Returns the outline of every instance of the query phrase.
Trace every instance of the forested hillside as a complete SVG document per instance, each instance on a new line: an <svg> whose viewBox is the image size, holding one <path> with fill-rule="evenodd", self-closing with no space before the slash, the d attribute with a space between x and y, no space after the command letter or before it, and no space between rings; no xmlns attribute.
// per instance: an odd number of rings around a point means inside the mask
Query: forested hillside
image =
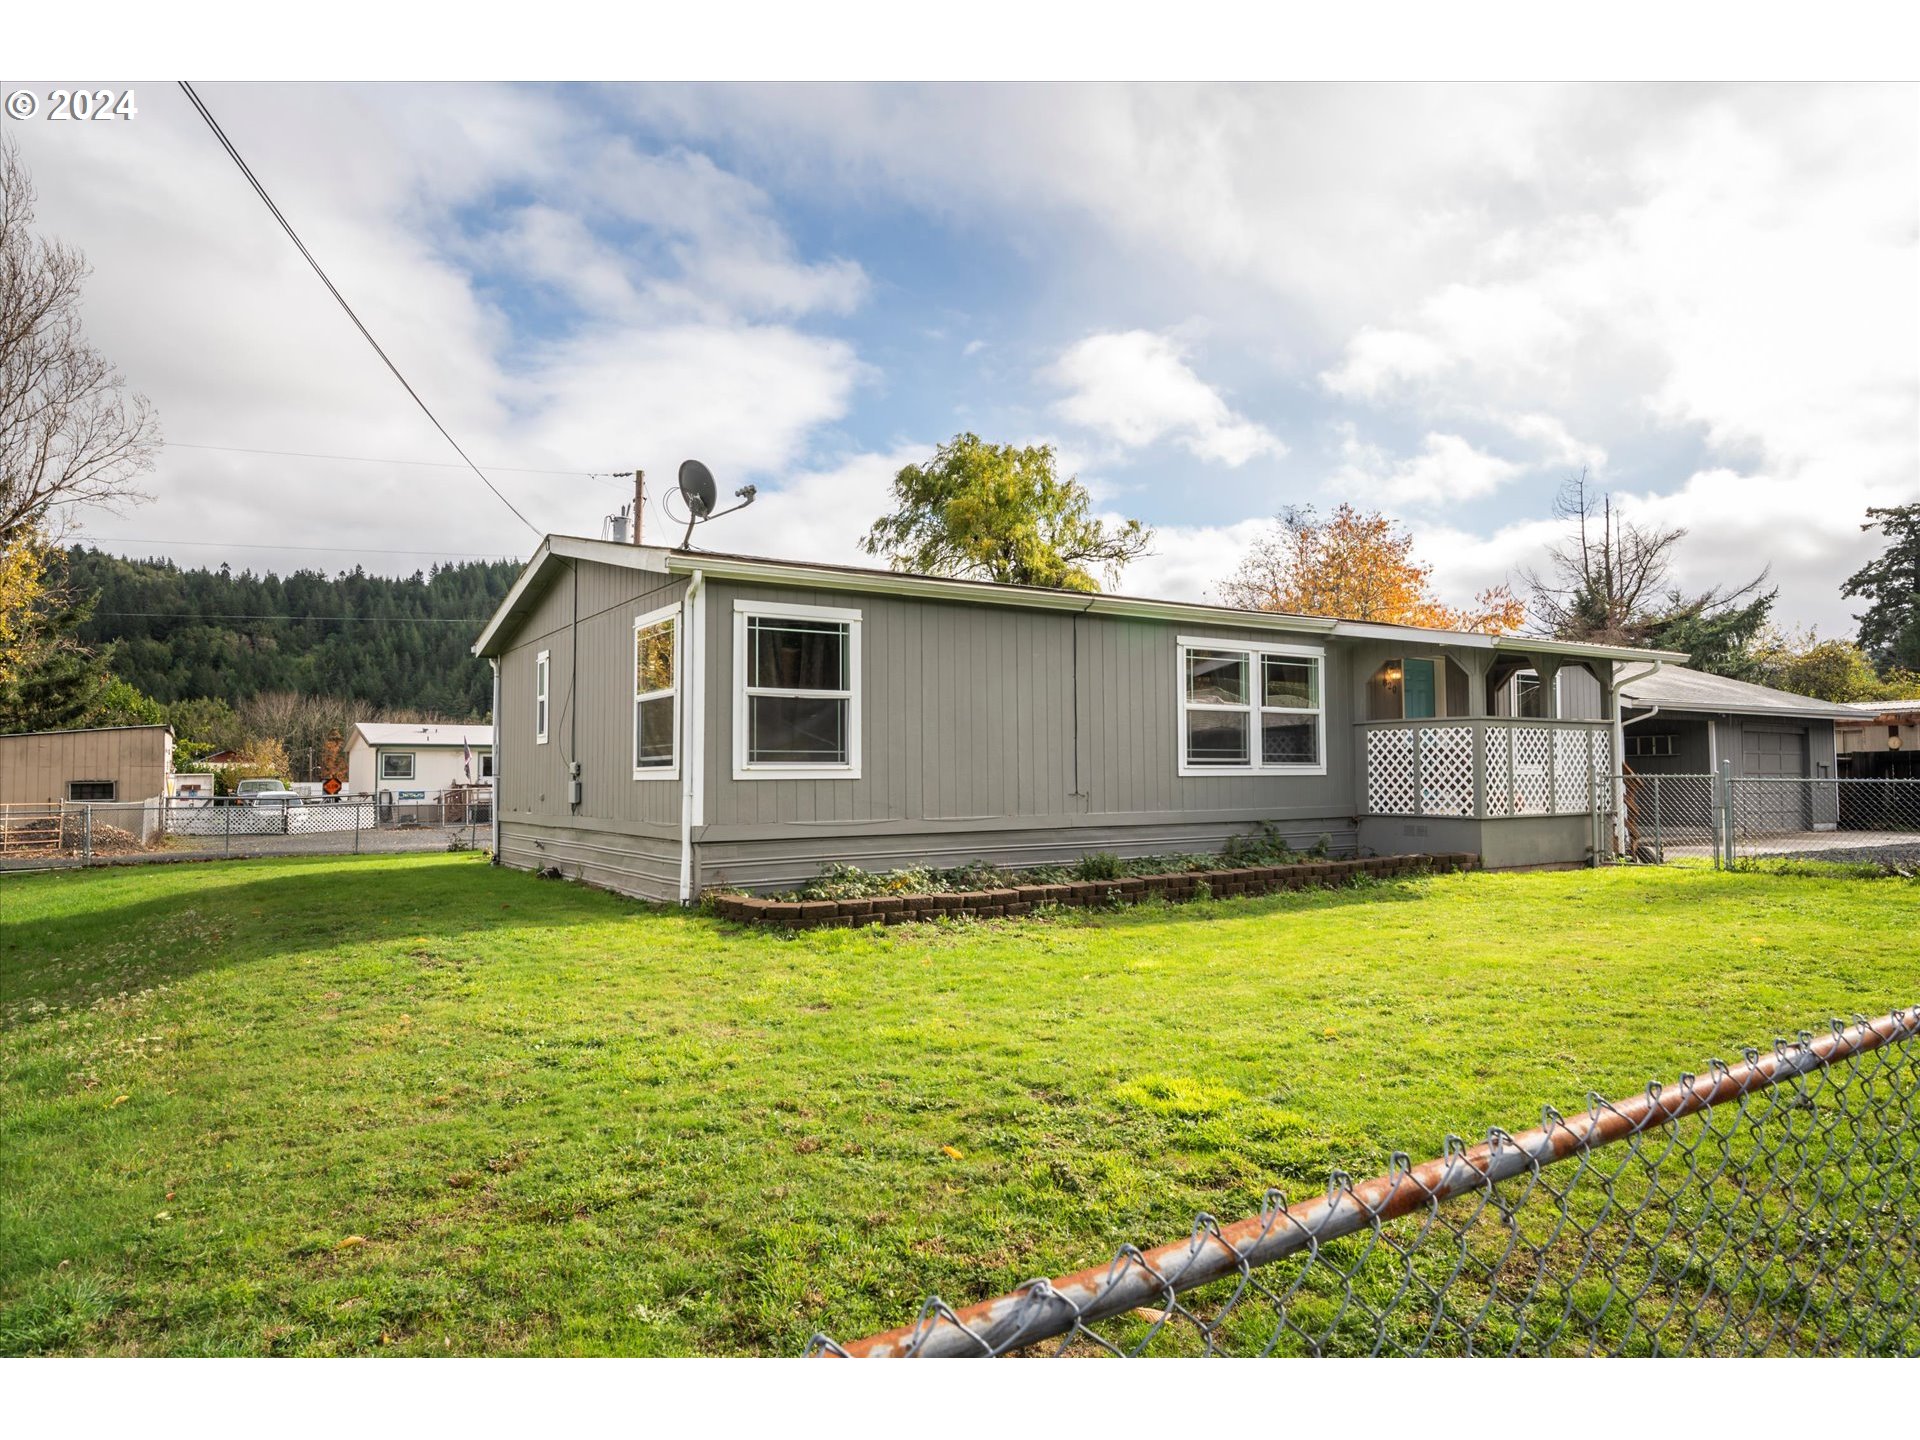
<svg viewBox="0 0 1920 1440"><path fill-rule="evenodd" d="M162 703L206 696L237 702L265 691L348 697L373 705L437 711L451 718L484 718L490 707L490 670L467 649L518 573L516 562L461 562L400 578L366 574L360 568L333 576L305 570L286 575L180 568L168 561L131 561L78 545L67 553L66 585L78 596L97 596L80 636L98 648L113 642L113 674Z"/></svg>

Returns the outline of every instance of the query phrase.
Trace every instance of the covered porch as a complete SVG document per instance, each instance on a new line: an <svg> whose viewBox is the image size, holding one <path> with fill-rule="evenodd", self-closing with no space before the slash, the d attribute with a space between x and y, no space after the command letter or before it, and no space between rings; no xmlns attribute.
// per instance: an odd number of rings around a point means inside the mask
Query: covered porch
<svg viewBox="0 0 1920 1440"><path fill-rule="evenodd" d="M1618 682L1664 656L1540 640L1450 636L1423 654L1381 645L1360 657L1355 747L1358 764L1356 803L1362 849L1390 855L1438 846L1478 853L1488 868L1582 864L1614 848L1606 829L1613 806L1603 793L1617 773Z"/></svg>

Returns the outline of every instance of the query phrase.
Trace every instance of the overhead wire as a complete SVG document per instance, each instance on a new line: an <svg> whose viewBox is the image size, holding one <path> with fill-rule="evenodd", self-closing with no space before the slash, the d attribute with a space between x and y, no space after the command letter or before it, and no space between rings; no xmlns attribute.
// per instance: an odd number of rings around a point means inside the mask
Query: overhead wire
<svg viewBox="0 0 1920 1440"><path fill-rule="evenodd" d="M190 84L184 80L177 83L256 193L334 298L375 352L442 436L491 493L536 536L543 534L475 463L444 426L365 325L305 244Z"/></svg>
<svg viewBox="0 0 1920 1440"><path fill-rule="evenodd" d="M296 452L273 449L204 444L169 440L164 440L163 447L218 452L252 454L318 460L460 469L468 467L459 463L308 452ZM593 472L574 469L541 467L516 467L489 465L488 469L504 473L575 476L597 479L630 478L632 471Z"/></svg>
<svg viewBox="0 0 1920 1440"><path fill-rule="evenodd" d="M524 557L514 554L457 550L401 549L360 546L325 546L206 540L168 539L141 537L94 536L79 534L72 537L72 543L89 545L104 543L132 545L175 546L226 549L240 548L271 551L422 556L479 560L517 560Z"/></svg>

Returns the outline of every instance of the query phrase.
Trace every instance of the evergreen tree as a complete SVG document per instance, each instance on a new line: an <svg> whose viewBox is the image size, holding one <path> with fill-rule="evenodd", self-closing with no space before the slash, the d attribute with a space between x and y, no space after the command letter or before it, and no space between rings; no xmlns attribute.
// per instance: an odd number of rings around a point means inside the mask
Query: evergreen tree
<svg viewBox="0 0 1920 1440"><path fill-rule="evenodd" d="M1883 670L1920 671L1920 502L1901 506L1869 509L1865 529L1880 528L1889 540L1883 554L1851 576L1842 586L1843 596L1869 599L1869 608L1859 616L1859 644Z"/></svg>

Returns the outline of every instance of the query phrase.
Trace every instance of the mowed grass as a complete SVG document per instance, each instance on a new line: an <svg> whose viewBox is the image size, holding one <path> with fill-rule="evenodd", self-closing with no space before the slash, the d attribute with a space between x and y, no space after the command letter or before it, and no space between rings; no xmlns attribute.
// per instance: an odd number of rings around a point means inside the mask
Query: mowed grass
<svg viewBox="0 0 1920 1440"><path fill-rule="evenodd" d="M1532 1124L1544 1102L1572 1109L1804 1025L1920 1000L1913 945L1920 892L1912 883L1670 869L1439 877L1357 889L1038 921L778 937L449 856L254 861L0 879L0 1351L120 1353L796 1353L816 1328L847 1338L908 1320L929 1290L960 1303L1186 1232L1197 1209L1230 1218L1256 1209L1267 1185L1312 1193L1333 1166L1370 1174L1395 1150L1432 1154L1445 1135Z"/></svg>

